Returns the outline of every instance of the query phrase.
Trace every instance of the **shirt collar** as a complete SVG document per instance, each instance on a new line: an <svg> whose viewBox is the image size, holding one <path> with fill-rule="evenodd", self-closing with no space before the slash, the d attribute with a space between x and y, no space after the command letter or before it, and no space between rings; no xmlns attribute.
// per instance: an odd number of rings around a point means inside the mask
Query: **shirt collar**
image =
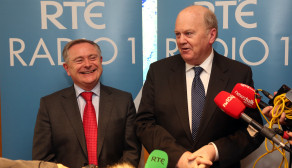
<svg viewBox="0 0 292 168"><path fill-rule="evenodd" d="M213 48L211 53L204 62L200 65L199 66L203 68L203 70L209 74L211 73L212 63L213 63L214 53ZM193 68L194 67L196 66L192 65L191 65L187 63L185 63L186 65L186 72L187 72Z"/></svg>
<svg viewBox="0 0 292 168"><path fill-rule="evenodd" d="M93 92L95 95L100 96L100 82L98 82L98 84L90 91ZM74 83L75 93L76 91L76 97L77 97L83 92L85 92L85 90L81 88L77 85Z"/></svg>

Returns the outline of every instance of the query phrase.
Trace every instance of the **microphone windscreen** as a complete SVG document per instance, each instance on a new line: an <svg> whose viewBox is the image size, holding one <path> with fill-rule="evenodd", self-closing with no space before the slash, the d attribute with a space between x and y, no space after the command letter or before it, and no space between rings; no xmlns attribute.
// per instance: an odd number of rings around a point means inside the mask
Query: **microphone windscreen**
<svg viewBox="0 0 292 168"><path fill-rule="evenodd" d="M233 95L225 91L221 91L215 98L214 100L217 106L223 111L230 116L234 118L239 119L241 115L241 114L245 109L245 105L237 98Z"/></svg>
<svg viewBox="0 0 292 168"><path fill-rule="evenodd" d="M168 156L166 152L159 150L153 150L150 154L145 165L145 168L167 168L168 162Z"/></svg>
<svg viewBox="0 0 292 168"><path fill-rule="evenodd" d="M245 84L239 83L237 84L236 84L231 93L231 94L235 96L245 104L245 106L249 107L250 108L256 108L257 106L255 102L255 93L255 89ZM257 98L256 100L259 104L260 101L260 98Z"/></svg>

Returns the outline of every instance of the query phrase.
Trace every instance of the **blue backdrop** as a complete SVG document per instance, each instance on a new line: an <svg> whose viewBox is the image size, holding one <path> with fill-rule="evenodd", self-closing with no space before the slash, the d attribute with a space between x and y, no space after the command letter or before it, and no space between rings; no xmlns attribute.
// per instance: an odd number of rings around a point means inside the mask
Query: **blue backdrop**
<svg viewBox="0 0 292 168"><path fill-rule="evenodd" d="M179 53L175 41L174 27L177 14L185 7L196 4L205 6L215 12L218 20L219 35L213 46L216 51L227 57L244 63L252 67L253 73L253 77L256 89L263 89L272 93L280 88L284 84L292 87L291 73L292 71L292 62L289 58L291 57L291 38L292 33L291 28L292 24L291 13L292 1L288 0L224 0L213 0L197 1L183 0L177 1L173 0L167 1L157 1L158 39L158 60ZM281 155L276 151L263 158L256 167L277 167L281 161ZM257 158L266 152L264 145L243 161L243 167L252 167ZM264 101L269 101L264 96Z"/></svg>
<svg viewBox="0 0 292 168"><path fill-rule="evenodd" d="M102 51L104 71L101 80L103 84L112 86L125 91L131 92L135 99L142 86L143 81L142 56L142 16L141 1L125 0L121 1L107 0L20 0L1 0L0 5L0 18L1 22L0 33L0 60L1 64L0 69L2 136L3 157L14 159L31 159L32 141L35 121L39 106L39 101L41 97L66 87L72 85L72 82L65 72L62 66L63 60L61 56L62 49L68 41L79 38L84 38L92 40L96 42L100 45Z"/></svg>
<svg viewBox="0 0 292 168"><path fill-rule="evenodd" d="M292 72L292 62L289 58L291 54L291 35L292 17L291 12L292 2L289 0L281 0L277 1L271 0L235 0L221 1L217 0L201 1L192 1L186 0L176 1L158 1L158 60L174 54L178 53L175 42L174 28L176 17L180 10L190 5L197 4L205 6L213 10L217 16L219 29L219 35L217 40L214 45L215 50L229 58L237 60L251 66L254 74L255 85L256 89L265 89L272 93L280 88L282 84L286 84L292 87L292 82L290 72Z"/></svg>
<svg viewBox="0 0 292 168"><path fill-rule="evenodd" d="M2 131L2 139L3 157L14 159L31 159L31 153L33 130L39 105L39 99L43 96L73 84L63 69L62 65L61 50L68 40L79 38L85 38L96 41L101 47L102 51L104 71L101 81L105 84L127 91L131 92L134 98L139 101L139 92L143 84L142 51L142 4L152 4L156 8L155 0L125 0L121 1L107 0L25 0L0 0L0 18L1 22L0 33L0 75ZM159 0L157 4L157 10L147 6L144 11L154 11L149 17L143 28L145 35L145 53L150 53L145 60L144 74L147 73L149 63L156 59L161 59L178 53L175 42L174 30L175 20L179 11L187 6L195 4L203 5L213 10L217 16L219 25L219 36L214 45L215 50L228 57L239 61L251 66L254 74L255 89L264 89L272 93L280 88L283 83L292 87L292 81L289 74L292 70L290 57L291 53L291 34L292 16L291 12L292 2L288 0L208 0L204 1L174 0ZM278 163L280 159L273 156L266 162L267 166L261 167L273 167L271 163ZM262 154L266 151L260 151L250 159L258 159L258 154ZM157 22L157 36L155 32ZM157 40L157 54L156 51L156 38ZM148 23L153 21L153 25Z"/></svg>

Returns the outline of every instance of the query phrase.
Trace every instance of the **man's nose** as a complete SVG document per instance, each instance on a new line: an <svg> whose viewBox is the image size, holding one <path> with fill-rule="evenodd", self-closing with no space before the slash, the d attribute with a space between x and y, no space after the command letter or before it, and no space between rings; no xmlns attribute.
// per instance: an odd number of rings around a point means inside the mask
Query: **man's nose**
<svg viewBox="0 0 292 168"><path fill-rule="evenodd" d="M178 40L179 43L182 44L186 43L186 39L184 35L183 34L181 35L180 36Z"/></svg>
<svg viewBox="0 0 292 168"><path fill-rule="evenodd" d="M84 61L84 65L88 67L88 66L92 65L91 64L89 59L85 59Z"/></svg>

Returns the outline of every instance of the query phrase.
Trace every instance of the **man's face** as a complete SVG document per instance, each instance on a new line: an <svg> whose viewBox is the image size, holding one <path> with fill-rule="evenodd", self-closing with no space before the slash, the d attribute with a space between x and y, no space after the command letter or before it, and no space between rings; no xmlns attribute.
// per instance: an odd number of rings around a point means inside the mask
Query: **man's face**
<svg viewBox="0 0 292 168"><path fill-rule="evenodd" d="M186 62L192 65L199 65L210 55L212 48L212 43L215 42L211 40L212 35L211 31L206 28L203 18L203 12L199 12L183 11L178 15L175 26L175 30L176 40L180 54L185 61Z"/></svg>
<svg viewBox="0 0 292 168"><path fill-rule="evenodd" d="M73 45L68 51L68 60L67 62L63 64L63 66L67 73L72 78L73 82L83 89L88 91L94 88L98 82L102 73L103 69L102 68L102 58L99 51L91 44L84 42L85 43L81 43Z"/></svg>

